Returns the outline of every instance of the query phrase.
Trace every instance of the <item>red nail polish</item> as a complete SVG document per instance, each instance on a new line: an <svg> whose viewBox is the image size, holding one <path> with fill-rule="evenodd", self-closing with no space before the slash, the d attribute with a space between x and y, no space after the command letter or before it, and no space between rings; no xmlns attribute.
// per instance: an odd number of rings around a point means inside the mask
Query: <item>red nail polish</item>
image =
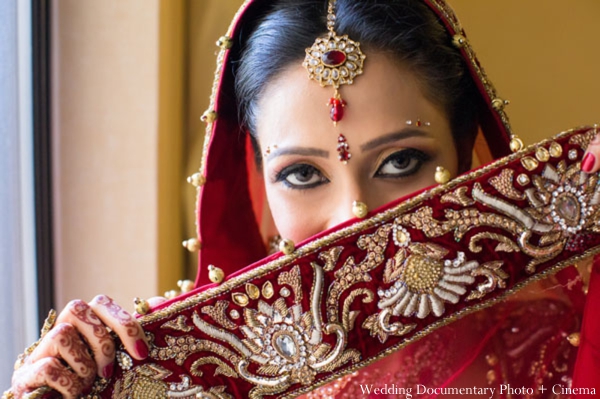
<svg viewBox="0 0 600 399"><path fill-rule="evenodd" d="M107 379L111 378L113 374L114 370L114 362L112 362L110 363L104 367L103 372L104 378Z"/></svg>
<svg viewBox="0 0 600 399"><path fill-rule="evenodd" d="M136 351L139 357L145 360L148 356L148 352L149 353L148 347L144 340L140 339L138 340L137 340L135 345Z"/></svg>
<svg viewBox="0 0 600 399"><path fill-rule="evenodd" d="M581 170L584 172L588 173L591 171L595 164L596 160L594 155L590 153L587 153L583 159L581 166Z"/></svg>

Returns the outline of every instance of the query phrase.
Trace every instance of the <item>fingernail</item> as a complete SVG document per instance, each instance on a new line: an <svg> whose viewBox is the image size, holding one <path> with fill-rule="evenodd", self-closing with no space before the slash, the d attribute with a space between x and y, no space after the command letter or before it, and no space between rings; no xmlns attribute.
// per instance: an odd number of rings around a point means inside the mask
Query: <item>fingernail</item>
<svg viewBox="0 0 600 399"><path fill-rule="evenodd" d="M587 173L591 172L591 171L595 164L595 157L592 153L587 153L583 159L581 166L582 171Z"/></svg>
<svg viewBox="0 0 600 399"><path fill-rule="evenodd" d="M143 339L139 339L136 343L135 345L136 351L139 357L143 359L147 358L149 350L147 345Z"/></svg>
<svg viewBox="0 0 600 399"><path fill-rule="evenodd" d="M110 363L104 367L103 372L104 378L108 379L112 377L114 370L114 362L112 362Z"/></svg>

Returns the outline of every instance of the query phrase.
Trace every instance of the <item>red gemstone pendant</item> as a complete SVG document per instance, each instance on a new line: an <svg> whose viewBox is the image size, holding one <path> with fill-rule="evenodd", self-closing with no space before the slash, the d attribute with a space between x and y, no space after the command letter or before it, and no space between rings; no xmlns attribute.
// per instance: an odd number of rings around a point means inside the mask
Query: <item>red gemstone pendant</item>
<svg viewBox="0 0 600 399"><path fill-rule="evenodd" d="M351 157L351 155L349 151L349 145L347 142L347 140L343 134L340 134L338 138L338 143L337 147L338 157L341 162L346 163L348 162Z"/></svg>
<svg viewBox="0 0 600 399"><path fill-rule="evenodd" d="M330 117L334 124L342 120L342 119L344 115L344 106L347 104L340 98L332 97L329 102L330 110Z"/></svg>

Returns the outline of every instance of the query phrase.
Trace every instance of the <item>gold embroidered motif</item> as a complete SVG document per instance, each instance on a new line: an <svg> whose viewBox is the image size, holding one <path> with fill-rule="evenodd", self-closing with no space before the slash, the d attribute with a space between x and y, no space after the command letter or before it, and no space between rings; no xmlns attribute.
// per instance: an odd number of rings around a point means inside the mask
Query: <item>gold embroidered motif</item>
<svg viewBox="0 0 600 399"><path fill-rule="evenodd" d="M347 331L353 330L355 320L359 313L359 311L351 311L350 308L351 305L358 296L364 296L362 303L370 303L374 300L374 296L373 292L367 289L356 289L358 290L351 291L347 298L344 301L342 313L342 322L343 328Z"/></svg>
<svg viewBox="0 0 600 399"><path fill-rule="evenodd" d="M496 190L506 197L512 199L517 200L521 200L525 198L523 194L514 188L513 181L514 171L510 169L504 169L499 176L492 177L489 182Z"/></svg>
<svg viewBox="0 0 600 399"><path fill-rule="evenodd" d="M152 347L150 351L150 357L154 359L163 361L168 360L175 360L176 364L182 365L187 358L192 354L204 351L216 353L222 357L231 359L231 361L239 360L239 356L230 350L222 346L211 341L197 339L191 336L177 337L165 336L167 347Z"/></svg>
<svg viewBox="0 0 600 399"><path fill-rule="evenodd" d="M274 289L272 283L269 281L268 281L264 283L262 287L262 294L265 299L269 299L273 297L274 293Z"/></svg>
<svg viewBox="0 0 600 399"><path fill-rule="evenodd" d="M299 304L302 300L302 296L300 270L299 266L295 265L289 272L284 272L280 274L277 281L279 285L287 285L291 287L294 294L294 302ZM285 297L286 295L281 294Z"/></svg>
<svg viewBox="0 0 600 399"><path fill-rule="evenodd" d="M555 158L559 158L561 157L563 153L563 149L561 145L556 142L552 141L550 145L549 150L550 155Z"/></svg>
<svg viewBox="0 0 600 399"><path fill-rule="evenodd" d="M199 370L200 367L207 364L213 364L218 366L214 372L214 376L221 375L232 378L239 378L239 376L231 367L226 364L221 360L213 356L209 356L207 357L203 357L195 361L192 365L190 371L194 376L199 377L203 377L203 372Z"/></svg>
<svg viewBox="0 0 600 399"><path fill-rule="evenodd" d="M161 328L166 329L171 329L184 332L189 332L193 329L191 326L187 325L187 317L183 315L178 315L177 319L169 321L165 323L161 326Z"/></svg>
<svg viewBox="0 0 600 399"><path fill-rule="evenodd" d="M251 283L247 283L245 287L246 288L246 292L250 298L250 299L255 300L260 298L261 292L260 294L260 289L255 285Z"/></svg>
<svg viewBox="0 0 600 399"><path fill-rule="evenodd" d="M227 318L226 312L229 302L225 301L219 301L213 306L206 306L201 309L201 312L208 315L216 322L223 327L232 330L238 327L237 325ZM190 330L192 329L190 326Z"/></svg>
<svg viewBox="0 0 600 399"><path fill-rule="evenodd" d="M242 307L246 307L249 303L249 299L247 295L243 293L233 293L232 295L232 299L234 303Z"/></svg>
<svg viewBox="0 0 600 399"><path fill-rule="evenodd" d="M264 395L273 395L284 391L292 384L310 385L314 380L317 373L331 371L348 362L357 362L361 358L356 350L346 350L347 340L347 330L339 323L323 324L320 312L321 300L323 293L323 270L319 265L313 264L314 280L311 291L310 311L304 312L300 304L295 304L289 309L281 297L272 306L260 300L256 309L246 308L244 312L245 325L239 327L245 338L243 340L232 334L209 324L195 313L193 319L195 325L200 331L226 343L238 352L239 356L222 356L224 361L234 365L240 377L256 385L249 393L249 398L260 398ZM336 341L333 348L322 342L324 334L335 335ZM260 366L254 374L248 369L252 363Z"/></svg>
<svg viewBox="0 0 600 399"><path fill-rule="evenodd" d="M509 238L499 234L486 232L476 234L470 239L469 246L469 250L474 253L478 253L482 251L482 247L478 243L480 240L487 239L498 241L498 243L494 250L497 252L517 252L520 250L517 244L516 244Z"/></svg>
<svg viewBox="0 0 600 399"><path fill-rule="evenodd" d="M360 249L368 251L363 261L356 265L353 257L348 257L341 268L334 272L335 281L330 285L326 304L328 321L333 322L338 322L339 304L341 295L349 288L358 283L371 281L372 278L369 273L371 271L382 263L384 259L383 253L389 241L389 234L393 227L390 223L379 228L375 233L362 236L357 240L357 245Z"/></svg>
<svg viewBox="0 0 600 399"><path fill-rule="evenodd" d="M441 198L441 203L451 203L459 205L464 206L464 207L473 205L474 201L468 198L467 194L468 188L466 187L460 187L453 192L443 195Z"/></svg>

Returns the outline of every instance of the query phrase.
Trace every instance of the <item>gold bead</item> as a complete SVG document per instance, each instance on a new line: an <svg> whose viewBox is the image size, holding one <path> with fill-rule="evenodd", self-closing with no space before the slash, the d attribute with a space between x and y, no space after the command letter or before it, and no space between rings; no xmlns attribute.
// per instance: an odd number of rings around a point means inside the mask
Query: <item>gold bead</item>
<svg viewBox="0 0 600 399"><path fill-rule="evenodd" d="M164 293L164 297L167 299L172 299L178 296L179 292L176 290L169 290Z"/></svg>
<svg viewBox="0 0 600 399"><path fill-rule="evenodd" d="M199 240L195 238L192 238L182 242L183 247L187 249L188 251L192 252L196 252L200 250L201 248L201 244Z"/></svg>
<svg viewBox="0 0 600 399"><path fill-rule="evenodd" d="M522 159L521 160L523 167L529 171L533 171L534 170L539 166L539 162L535 159L529 156Z"/></svg>
<svg viewBox="0 0 600 399"><path fill-rule="evenodd" d="M295 249L295 245L294 242L288 239L284 239L279 242L279 250L285 254L285 255L289 255L293 253Z"/></svg>
<svg viewBox="0 0 600 399"><path fill-rule="evenodd" d="M524 145L521 139L515 136L514 135L510 142L510 148L512 152L517 152L521 150L524 146Z"/></svg>
<svg viewBox="0 0 600 399"><path fill-rule="evenodd" d="M352 211L353 213L356 217L361 219L367 216L368 212L368 207L365 203L358 201L354 201L352 205Z"/></svg>
<svg viewBox="0 0 600 399"><path fill-rule="evenodd" d="M150 309L149 303L145 300L139 299L141 298L136 297L135 299L134 297L134 304L135 312L141 315L144 315L148 313Z"/></svg>
<svg viewBox="0 0 600 399"><path fill-rule="evenodd" d="M217 46L224 50L230 49L233 45L233 42L229 36L221 36L216 42Z"/></svg>
<svg viewBox="0 0 600 399"><path fill-rule="evenodd" d="M492 367L497 365L499 361L498 357L494 354L489 354L485 357L489 366L493 366Z"/></svg>
<svg viewBox="0 0 600 399"><path fill-rule="evenodd" d="M199 187L204 185L206 181L204 175L203 177L201 173L196 173L191 176L187 178L187 182L191 184L196 187Z"/></svg>
<svg viewBox="0 0 600 399"><path fill-rule="evenodd" d="M177 285L181 290L182 293L186 293L192 291L194 288L194 282L190 280L179 280L177 283Z"/></svg>
<svg viewBox="0 0 600 399"><path fill-rule="evenodd" d="M208 267L209 273L209 278L211 282L216 283L221 283L224 279L225 275L222 269L217 267L213 265L209 265Z"/></svg>
<svg viewBox="0 0 600 399"><path fill-rule="evenodd" d="M578 332L574 333L573 333L567 336L567 339L570 344L575 347L578 347L580 344L580 333Z"/></svg>
<svg viewBox="0 0 600 399"><path fill-rule="evenodd" d="M459 34L455 34L452 41L453 45L457 48L462 48L466 45L467 41L465 37L463 35Z"/></svg>
<svg viewBox="0 0 600 399"><path fill-rule="evenodd" d="M436 167L435 177L434 175L435 181L439 184L444 184L451 180L451 175L449 171L445 168L441 166Z"/></svg>
<svg viewBox="0 0 600 399"><path fill-rule="evenodd" d="M486 375L486 378L488 385L493 385L497 380L497 375L495 371L493 370L489 370Z"/></svg>
<svg viewBox="0 0 600 399"><path fill-rule="evenodd" d="M208 123L212 123L217 120L218 115L215 111L211 110L207 110L200 118L202 122Z"/></svg>
<svg viewBox="0 0 600 399"><path fill-rule="evenodd" d="M491 104L494 109L498 111L502 111L506 106L510 104L510 101L501 99L502 98L496 98L492 100Z"/></svg>

